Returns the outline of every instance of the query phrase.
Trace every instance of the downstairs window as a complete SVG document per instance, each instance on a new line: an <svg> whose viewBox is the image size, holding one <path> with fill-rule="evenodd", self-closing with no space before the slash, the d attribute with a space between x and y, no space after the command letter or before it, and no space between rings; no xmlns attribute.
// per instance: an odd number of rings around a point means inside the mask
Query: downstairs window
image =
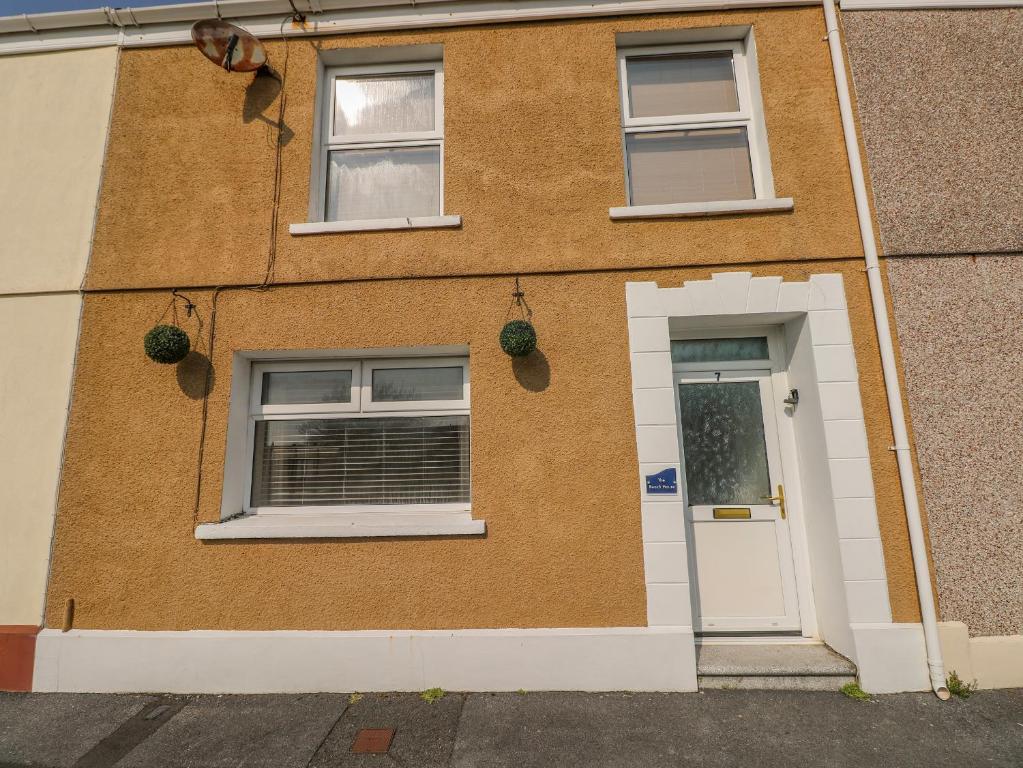
<svg viewBox="0 0 1023 768"><path fill-rule="evenodd" d="M401 359L353 359L253 363L248 419L249 480L244 511L254 513L392 511L468 511L470 502L469 401L468 367L466 358L405 358Z"/></svg>

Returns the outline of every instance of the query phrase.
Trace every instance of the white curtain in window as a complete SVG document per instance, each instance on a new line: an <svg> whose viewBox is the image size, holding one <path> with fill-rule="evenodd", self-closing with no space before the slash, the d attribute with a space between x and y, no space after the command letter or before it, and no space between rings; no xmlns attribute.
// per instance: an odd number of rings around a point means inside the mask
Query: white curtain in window
<svg viewBox="0 0 1023 768"><path fill-rule="evenodd" d="M631 205L650 205L713 201L746 200L755 198L746 128L725 128L630 134L626 135Z"/></svg>
<svg viewBox="0 0 1023 768"><path fill-rule="evenodd" d="M434 72L415 74L401 74L359 77L339 77L335 80L334 136L386 134L433 131L435 127L435 95Z"/></svg>
<svg viewBox="0 0 1023 768"><path fill-rule="evenodd" d="M689 54L677 54L628 58L626 62L631 118L702 114L739 111L731 51Z"/></svg>
<svg viewBox="0 0 1023 768"><path fill-rule="evenodd" d="M329 155L326 221L337 221L432 216L440 215L440 148L435 146L330 151Z"/></svg>

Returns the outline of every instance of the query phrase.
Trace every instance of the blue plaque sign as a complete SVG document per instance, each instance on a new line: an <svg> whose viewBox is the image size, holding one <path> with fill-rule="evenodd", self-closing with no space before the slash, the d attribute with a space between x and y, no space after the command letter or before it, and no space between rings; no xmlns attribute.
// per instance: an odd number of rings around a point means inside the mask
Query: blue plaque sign
<svg viewBox="0 0 1023 768"><path fill-rule="evenodd" d="M678 490L677 481L677 469L672 467L655 474L645 476L647 494L677 494Z"/></svg>

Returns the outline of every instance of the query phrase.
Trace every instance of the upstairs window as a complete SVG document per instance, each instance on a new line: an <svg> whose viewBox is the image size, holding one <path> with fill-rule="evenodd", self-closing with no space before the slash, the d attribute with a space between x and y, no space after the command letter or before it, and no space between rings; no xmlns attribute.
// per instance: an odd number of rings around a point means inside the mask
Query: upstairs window
<svg viewBox="0 0 1023 768"><path fill-rule="evenodd" d="M357 221L436 216L442 214L443 94L443 65L439 62L419 62L405 65L397 64L327 68L323 92L323 137L320 160L323 221Z"/></svg>
<svg viewBox="0 0 1023 768"><path fill-rule="evenodd" d="M628 205L639 206L746 200L773 196L760 102L752 93L749 65L743 41L619 49L619 60Z"/></svg>

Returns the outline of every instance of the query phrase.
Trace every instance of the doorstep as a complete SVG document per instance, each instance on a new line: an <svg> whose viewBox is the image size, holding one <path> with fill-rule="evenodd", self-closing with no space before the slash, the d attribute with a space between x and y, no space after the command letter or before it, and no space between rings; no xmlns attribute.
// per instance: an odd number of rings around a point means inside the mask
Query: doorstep
<svg viewBox="0 0 1023 768"><path fill-rule="evenodd" d="M837 690L847 683L855 681L856 665L823 644L795 644L765 643L761 644L702 644L697 647L697 664L698 684L701 689L708 688L761 689L774 690Z"/></svg>

